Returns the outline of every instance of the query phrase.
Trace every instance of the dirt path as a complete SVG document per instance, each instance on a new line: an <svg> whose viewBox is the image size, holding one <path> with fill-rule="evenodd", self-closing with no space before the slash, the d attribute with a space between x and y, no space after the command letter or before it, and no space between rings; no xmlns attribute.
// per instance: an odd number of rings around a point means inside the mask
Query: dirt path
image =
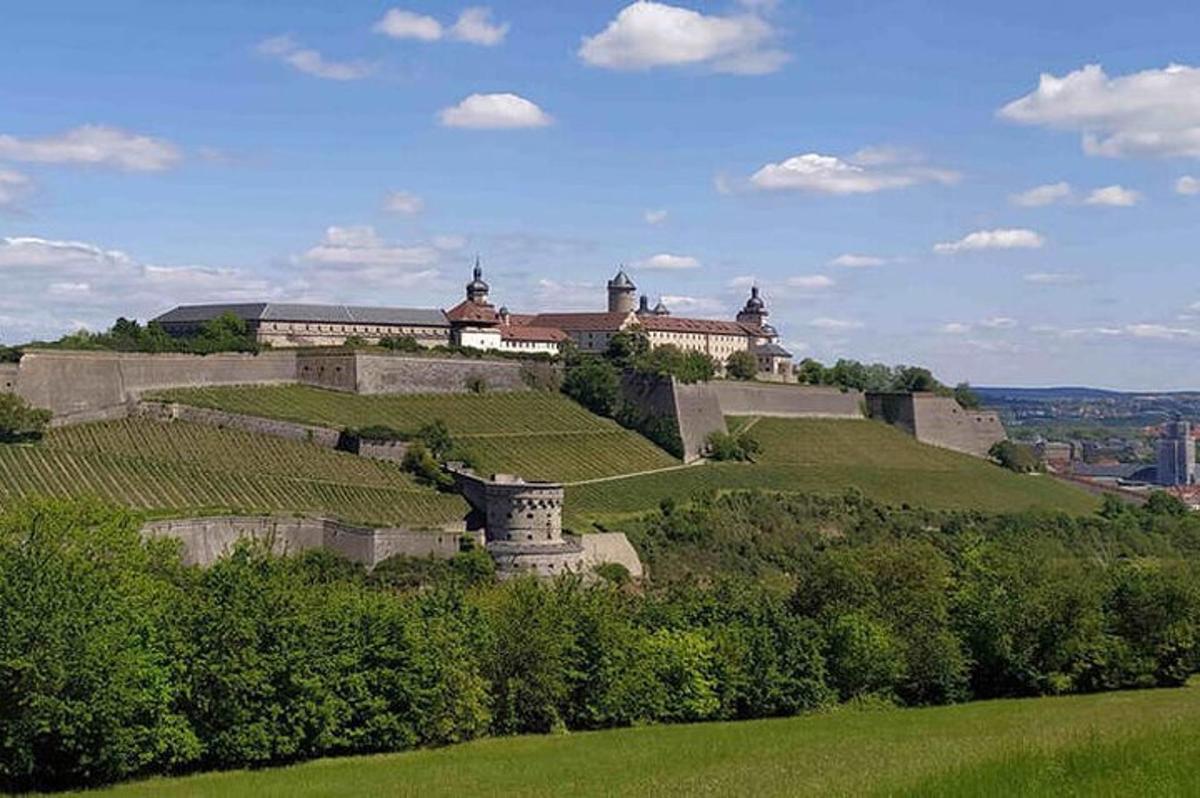
<svg viewBox="0 0 1200 798"><path fill-rule="evenodd" d="M563 483L565 487L572 487L605 482L618 480L697 467L705 464L706 460L698 460L691 463L677 465L661 468L620 474L572 482Z"/></svg>

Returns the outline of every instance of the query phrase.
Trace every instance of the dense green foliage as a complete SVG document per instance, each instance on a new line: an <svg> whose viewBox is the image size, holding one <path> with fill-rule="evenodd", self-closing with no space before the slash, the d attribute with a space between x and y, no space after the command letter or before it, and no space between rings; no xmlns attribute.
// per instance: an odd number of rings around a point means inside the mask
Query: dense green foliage
<svg viewBox="0 0 1200 798"><path fill-rule="evenodd" d="M876 392L934 392L940 395L953 397L965 408L972 409L980 407L980 400L968 383L961 383L952 388L940 382L929 369L917 366L898 365L893 367L880 363L865 364L852 359L840 359L828 367L813 358L805 358L796 366L795 373L800 383L831 386L854 390Z"/></svg>
<svg viewBox="0 0 1200 798"><path fill-rule="evenodd" d="M516 473L526 478L572 482L672 466L678 461L643 437L589 411L559 393L541 391L493 392L482 395L458 394L366 396L295 385L222 387L171 390L155 394L156 398L244 414L357 431L386 426L389 434L402 439L412 438L423 426L441 420L456 443L452 459L465 459L482 473Z"/></svg>
<svg viewBox="0 0 1200 798"><path fill-rule="evenodd" d="M1000 466L1017 473L1026 474L1033 473L1041 469L1042 465L1033 448L1029 445L1006 440L1002 440L992 445L988 452L989 457Z"/></svg>
<svg viewBox="0 0 1200 798"><path fill-rule="evenodd" d="M1200 740L1200 685L1182 689L999 701L896 711L840 711L795 718L618 729L599 733L484 740L440 749L323 761L278 768L204 774L120 785L110 792L119 798L191 798L208 795L257 798L267 795L313 798L345 794L375 798L404 794L441 798L483 793L526 797L687 795L810 796L946 796L1059 798L1063 796L1183 796L1200 794L1200 771L1194 764Z"/></svg>
<svg viewBox="0 0 1200 798"><path fill-rule="evenodd" d="M665 344L652 348L645 332L638 327L614 333L602 358L618 370L631 370L638 373L674 377L684 383L708 381L715 375L717 366L714 360L704 353L693 350L685 351L673 344ZM586 362L587 358L581 359L577 357L566 358L568 371Z"/></svg>
<svg viewBox="0 0 1200 798"><path fill-rule="evenodd" d="M257 352L262 348L242 318L228 312L203 324L195 335L172 337L157 323L151 322L143 326L137 321L120 317L108 331L93 333L83 329L51 342L34 342L37 347L76 350L100 350L155 353L176 352L207 354L222 352Z"/></svg>
<svg viewBox="0 0 1200 798"><path fill-rule="evenodd" d="M216 513L303 513L327 516L361 524L402 525L413 528L438 527L463 516L467 505L460 497L440 493L416 484L398 465L270 436L185 423L132 419L53 428L36 445L0 446L0 504L22 496L50 495L62 497L94 496L161 515L195 515Z"/></svg>
<svg viewBox="0 0 1200 798"><path fill-rule="evenodd" d="M32 407L21 397L14 393L0 392L0 444L34 441L42 437L52 417L51 411Z"/></svg>
<svg viewBox="0 0 1200 798"><path fill-rule="evenodd" d="M755 379L758 369L757 359L750 351L740 350L729 355L726 364L726 373L728 377L738 380L751 380Z"/></svg>
<svg viewBox="0 0 1200 798"><path fill-rule="evenodd" d="M749 432L743 431L723 432L717 431L709 435L706 443L707 449L707 456L712 460L718 462L751 462L761 451L761 444Z"/></svg>
<svg viewBox="0 0 1200 798"><path fill-rule="evenodd" d="M192 767L225 767L457 742L477 736L685 721L787 716L830 705L839 699L931 705L968 699L1182 684L1195 669L1200 625L1200 518L1129 509L1112 519L888 512L857 497L819 500L741 494L689 509L669 506L636 532L659 583L640 593L604 581L492 582L478 552L416 573L409 561L369 575L323 551L281 560L248 543L206 570L180 567L167 543L144 543L127 513L88 505L41 502L13 507L0 520L0 697L0 788L54 787Z"/></svg>

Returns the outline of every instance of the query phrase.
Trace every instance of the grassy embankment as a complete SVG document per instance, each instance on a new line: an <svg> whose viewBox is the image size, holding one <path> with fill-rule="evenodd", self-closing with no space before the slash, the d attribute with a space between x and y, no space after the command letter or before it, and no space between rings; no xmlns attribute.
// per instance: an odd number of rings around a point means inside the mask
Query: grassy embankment
<svg viewBox="0 0 1200 798"><path fill-rule="evenodd" d="M63 497L92 495L160 517L222 513L301 513L327 515L364 524L435 526L461 518L467 508L463 499L415 484L397 465L267 436L183 423L125 420L52 429L40 444L0 446L0 505L7 499L36 494Z"/></svg>
<svg viewBox="0 0 1200 798"><path fill-rule="evenodd" d="M121 785L106 793L116 796L265 796L650 795L807 795L1004 796L1015 795L1142 796L1193 795L1200 791L1200 685L1181 689L983 702L945 707L877 712L844 710L825 715L775 720L651 727L556 736L489 739L444 749L367 757L325 760L279 769L218 773Z"/></svg>
<svg viewBox="0 0 1200 798"><path fill-rule="evenodd" d="M1018 476L976 458L919 443L898 430L879 423L851 420L759 418L751 431L764 447L756 464L710 464L686 468L641 437L587 411L560 395L543 393L417 396L360 396L300 386L185 388L156 395L160 398L240 413L336 427L388 426L410 432L435 419L443 420L460 443L473 454L481 470L517 473L528 478L568 482L567 523L579 529L655 508L664 496L684 500L700 491L756 488L776 491L832 493L855 487L877 502L943 509L973 509L998 512L1040 508L1087 514L1099 506L1098 499L1079 489L1042 476ZM670 470L573 486L569 483L661 469ZM750 422L746 419L730 419L731 429Z"/></svg>

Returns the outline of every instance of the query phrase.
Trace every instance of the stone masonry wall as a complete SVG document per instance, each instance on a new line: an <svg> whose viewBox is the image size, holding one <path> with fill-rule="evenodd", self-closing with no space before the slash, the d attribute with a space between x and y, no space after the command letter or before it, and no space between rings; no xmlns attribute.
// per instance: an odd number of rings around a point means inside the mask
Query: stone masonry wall
<svg viewBox="0 0 1200 798"><path fill-rule="evenodd" d="M529 389L522 377L522 365L520 361L446 358L410 357L387 355L357 354L355 390L363 394L402 394L461 393L469 390L468 384L475 377L483 378L487 391L520 391Z"/></svg>
<svg viewBox="0 0 1200 798"><path fill-rule="evenodd" d="M872 393L866 396L870 416L902 429L921 442L985 458L993 444L1008 437L996 412L964 409L953 398L927 394Z"/></svg>
<svg viewBox="0 0 1200 798"><path fill-rule="evenodd" d="M178 420L202 425L233 429L315 444L327 448L338 448L341 437L340 431L336 429L277 420L173 403L141 401L134 408L131 414L160 421L171 421Z"/></svg>
<svg viewBox="0 0 1200 798"><path fill-rule="evenodd" d="M17 363L0 363L0 393L7 392L15 392L16 387L16 383L19 367Z"/></svg>
<svg viewBox="0 0 1200 798"><path fill-rule="evenodd" d="M709 383L716 396L723 415L732 416L745 415L795 417L863 418L863 393L856 391L842 391L836 388L742 382L722 380Z"/></svg>
<svg viewBox="0 0 1200 798"><path fill-rule="evenodd" d="M709 383L683 384L671 377L626 372L622 377L621 385L622 399L637 409L643 418L666 419L675 423L683 446L683 458L686 463L700 457L710 434L716 431L726 432L726 427L719 403Z"/></svg>
<svg viewBox="0 0 1200 798"><path fill-rule="evenodd" d="M177 538L183 545L183 560L188 564L207 566L227 554L240 539L255 539L267 542L274 553L282 555L293 554L316 548L327 548L353 561L372 568L391 556L402 555L418 557L451 557L459 551L464 530L416 531L396 528L374 529L353 526L328 519L239 516L222 516L150 522L142 528L143 536Z"/></svg>
<svg viewBox="0 0 1200 798"><path fill-rule="evenodd" d="M126 414L127 405L145 391L178 387L243 384L277 384L295 381L295 354L290 352L265 352L258 355L227 353L204 356L183 354L159 354L34 350L26 353L20 362L15 381L15 391L32 404L52 410L57 424L120 417Z"/></svg>

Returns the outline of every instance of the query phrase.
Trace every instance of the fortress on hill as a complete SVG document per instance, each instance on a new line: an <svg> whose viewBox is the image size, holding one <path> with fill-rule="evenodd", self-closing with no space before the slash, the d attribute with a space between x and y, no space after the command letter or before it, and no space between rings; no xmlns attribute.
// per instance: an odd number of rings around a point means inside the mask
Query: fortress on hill
<svg viewBox="0 0 1200 798"><path fill-rule="evenodd" d="M607 283L606 309L593 312L550 312L527 314L511 312L507 306L496 307L489 299L490 287L477 260L462 301L449 309L267 303L181 305L153 319L172 335L194 334L204 323L230 312L243 320L259 342L280 348L342 345L352 337L374 344L386 337L408 337L425 347L453 345L491 351L531 354L557 354L567 340L584 352L604 352L614 334L638 328L645 333L652 347L668 345L709 355L721 372L732 354L746 350L755 356L760 380L785 382L793 379L792 356L779 344L777 331L767 321L769 312L756 286L733 321L674 316L660 300L653 308L622 268Z"/></svg>

